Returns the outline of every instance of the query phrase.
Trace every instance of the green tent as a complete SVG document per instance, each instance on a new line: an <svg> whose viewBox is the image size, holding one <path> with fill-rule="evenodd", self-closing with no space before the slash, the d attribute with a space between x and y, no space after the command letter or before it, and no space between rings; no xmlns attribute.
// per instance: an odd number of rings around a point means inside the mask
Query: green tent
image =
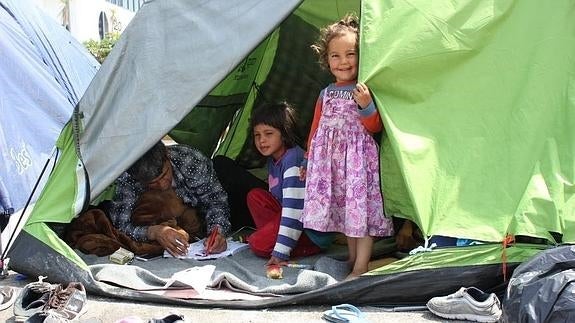
<svg viewBox="0 0 575 323"><path fill-rule="evenodd" d="M91 274L91 267L52 230L55 223L67 224L141 155L168 132L176 141L197 146L207 154L220 154L234 158L247 168L262 166L247 144L246 124L252 107L262 102L285 99L299 107L302 131L308 130L314 102L320 90L330 81L330 76L319 69L309 46L318 36L318 28L354 10L361 18L360 57L360 79L370 87L386 128L381 138L381 174L387 214L415 221L426 236L439 235L485 241L483 245L438 249L408 257L370 272L359 279L300 294L254 302L236 301L178 301L184 304L233 307L258 307L294 304L334 304L352 301L356 304L421 304L431 297L448 293L466 284L493 291L504 287L513 267L552 245L575 242L575 78L575 4L570 0L560 0L550 3L531 0L466 1L344 0L285 0L201 1L159 0L147 2L134 18L88 88L57 143L62 156L17 239L10 244L11 265L15 270L32 275L50 271L53 280L80 280L94 293L135 299L159 300L136 292L113 289L102 284Z"/></svg>

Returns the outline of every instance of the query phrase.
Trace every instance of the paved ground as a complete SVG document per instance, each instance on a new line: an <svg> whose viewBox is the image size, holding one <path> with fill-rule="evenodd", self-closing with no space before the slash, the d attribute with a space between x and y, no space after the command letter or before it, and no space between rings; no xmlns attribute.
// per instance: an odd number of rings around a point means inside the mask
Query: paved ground
<svg viewBox="0 0 575 323"><path fill-rule="evenodd" d="M162 318L170 314L177 314L184 315L186 322L231 322L235 323L252 322L272 322L276 323L287 322L311 322L326 323L321 318L323 311L328 310L330 306L320 307L316 306L310 307L297 306L264 310L231 310L218 308L210 309L203 309L186 307L168 306L160 304L138 303L121 300L88 295L87 312L81 318L81 322L89 323L114 323L121 319L132 316L140 318L145 322L152 318ZM367 316L369 322L375 323L408 322L441 322L442 320L428 311L410 312L391 312L375 307L359 307ZM17 273L11 272L7 278L0 281L1 286L13 286L19 290L33 280L18 280ZM0 312L0 322L14 322L12 306Z"/></svg>

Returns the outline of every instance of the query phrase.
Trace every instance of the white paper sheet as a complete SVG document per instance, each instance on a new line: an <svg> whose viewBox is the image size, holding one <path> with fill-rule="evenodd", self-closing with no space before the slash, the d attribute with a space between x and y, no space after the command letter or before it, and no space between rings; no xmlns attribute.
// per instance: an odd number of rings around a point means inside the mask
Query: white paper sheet
<svg viewBox="0 0 575 323"><path fill-rule="evenodd" d="M235 253L248 247L248 244L235 241L227 239L227 250L221 253L211 254L204 256L204 249L205 251L204 242L205 238L201 240L190 244L188 250L187 255L178 257L178 258L183 259L208 260L212 260L232 255ZM164 257L173 257L168 251L164 251Z"/></svg>

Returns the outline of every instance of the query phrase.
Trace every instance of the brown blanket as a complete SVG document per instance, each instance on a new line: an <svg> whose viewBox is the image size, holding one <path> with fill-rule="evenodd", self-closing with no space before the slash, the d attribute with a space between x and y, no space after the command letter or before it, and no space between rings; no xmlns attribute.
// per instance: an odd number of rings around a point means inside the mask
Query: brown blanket
<svg viewBox="0 0 575 323"><path fill-rule="evenodd" d="M163 253L163 247L154 241L146 242L136 241L124 233L116 229L103 211L99 209L91 209L81 214L70 223L65 233L64 239L71 247L76 248L87 254L94 254L98 256L108 256L121 247L131 251L138 255L148 254L159 255ZM203 230L205 226L197 214L195 209L187 207L173 190L161 191L150 190L144 193L137 202L132 215L132 222L137 225L153 225L162 224L187 231L191 239L206 236Z"/></svg>
<svg viewBox="0 0 575 323"><path fill-rule="evenodd" d="M78 249L84 253L89 254L94 254L101 257L109 255L121 247L129 250L138 255L148 254L159 255L163 253L163 247L156 242L144 242L136 241L124 233L116 229L103 211L99 209L91 209L79 215L71 222L67 228L64 239L71 247Z"/></svg>
<svg viewBox="0 0 575 323"><path fill-rule="evenodd" d="M205 234L203 229L205 226L197 214L196 209L187 207L172 189L163 191L157 190L151 190L147 191L141 195L132 213L131 220L135 225L148 226L161 224L170 226L176 229L183 229L188 233L191 240L195 237L203 237Z"/></svg>

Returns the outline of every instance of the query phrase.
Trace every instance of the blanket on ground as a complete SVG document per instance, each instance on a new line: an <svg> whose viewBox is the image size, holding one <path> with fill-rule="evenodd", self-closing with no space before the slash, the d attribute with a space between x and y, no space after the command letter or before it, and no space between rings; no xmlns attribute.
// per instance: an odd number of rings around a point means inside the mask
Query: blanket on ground
<svg viewBox="0 0 575 323"><path fill-rule="evenodd" d="M266 276L266 263L268 259L256 256L250 249L244 249L234 255L214 260L203 260L168 258L162 258L149 261L137 260L128 265L119 265L111 264L107 258L97 258L92 255L81 255L84 261L89 265L92 275L101 285L102 289L110 289L110 286L126 288L135 291L161 292L167 295L175 289L185 287L187 284L177 283L166 289L165 285L176 273L188 270L192 268L212 265L216 268L206 284L207 291L198 294L174 297L182 299L245 299L246 295L268 298L314 291L341 281L350 273L347 264L347 246L334 245L324 253L298 259L292 259L291 262L307 266L304 268L283 267L283 279L271 279ZM395 251L396 249L393 239L385 239L374 243L374 257L377 258ZM136 293L129 296L133 299L137 296L146 299L142 294ZM216 295L216 291L226 290L226 295ZM230 289L236 294L229 294ZM119 293L115 288L113 293Z"/></svg>

